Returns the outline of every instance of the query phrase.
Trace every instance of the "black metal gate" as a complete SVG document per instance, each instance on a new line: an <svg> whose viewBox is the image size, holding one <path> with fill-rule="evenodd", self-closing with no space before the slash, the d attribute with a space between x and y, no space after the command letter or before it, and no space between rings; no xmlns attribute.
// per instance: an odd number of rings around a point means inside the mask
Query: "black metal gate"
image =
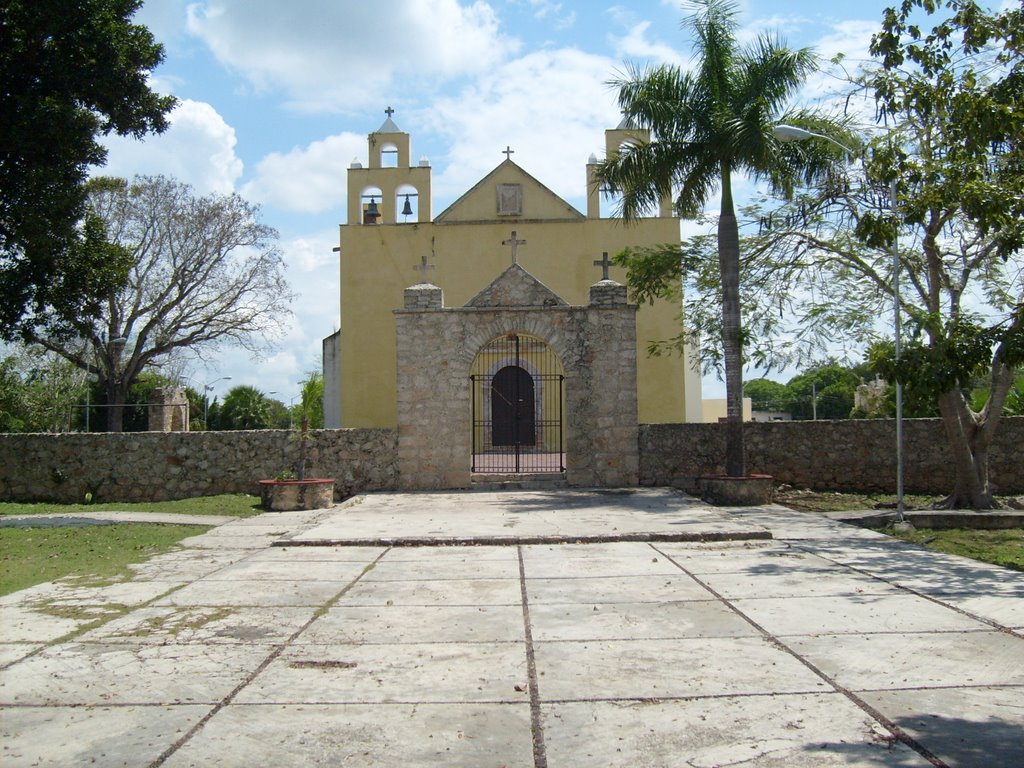
<svg viewBox="0 0 1024 768"><path fill-rule="evenodd" d="M474 362L471 378L473 419L472 471L486 473L557 473L565 470L562 420L564 375L556 355L543 340L524 334L513 333L497 338L481 349Z"/></svg>

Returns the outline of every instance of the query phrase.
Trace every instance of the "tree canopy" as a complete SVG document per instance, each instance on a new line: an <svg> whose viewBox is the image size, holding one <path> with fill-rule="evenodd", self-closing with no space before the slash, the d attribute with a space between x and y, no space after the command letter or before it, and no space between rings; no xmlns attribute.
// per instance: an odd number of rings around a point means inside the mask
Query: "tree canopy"
<svg viewBox="0 0 1024 768"><path fill-rule="evenodd" d="M124 277L124 263L112 259L100 236L101 231L85 217L86 182L90 167L104 164L106 153L97 138L111 133L138 138L165 129L174 98L153 93L146 78L163 59L163 50L145 27L130 22L142 0L6 0L0 7L0 170L0 335L8 339L43 324L55 329L59 318L50 313L51 306L62 307L62 316L98 316L102 297Z"/></svg>
<svg viewBox="0 0 1024 768"><path fill-rule="evenodd" d="M110 405L124 403L129 386L144 368L157 368L183 352L201 357L227 341L257 353L271 346L289 313L292 292L285 280L274 229L260 222L259 209L236 195L198 195L189 185L164 177L139 177L132 181L106 178L90 181L89 211L104 225L107 240L126 254L130 265L122 285L106 294L98 319L67 315L61 321L74 330L75 336L32 332L30 339L101 378ZM117 407L111 410L110 429L118 431Z"/></svg>
<svg viewBox="0 0 1024 768"><path fill-rule="evenodd" d="M621 212L627 223L655 207L662 197L672 195L678 215L691 217L699 213L716 190L722 194L718 221L717 256L721 314L720 332L725 368L727 412L725 470L731 476L745 476L742 424L742 376L743 340L741 331L740 242L732 190L733 173L744 173L766 181L778 193L787 197L798 182L810 183L828 176L835 163L835 148L824 146L800 153L779 142L772 133L774 124L781 121L844 135L843 125L817 112L791 110L789 103L818 62L810 49L791 50L771 35L762 35L748 47L737 41L736 7L728 0L698 0L695 13L684 21L694 40L695 60L692 71L668 64L644 70L631 67L626 76L613 82L619 92L619 106L632 125L651 130L651 140L627 143L598 166L597 177L611 189L621 194Z"/></svg>
<svg viewBox="0 0 1024 768"><path fill-rule="evenodd" d="M887 13L871 47L879 62L851 82L851 101L859 92L876 101L880 126L865 126L866 151L845 176L838 174L805 187L788 203L764 200L742 212L748 225L740 265L745 284L743 337L752 360L764 366L786 366L808 361L841 347L854 354L892 333L895 300L909 332L897 362L893 343L875 345L874 369L937 406L944 420L955 474L948 505L985 508L993 503L987 476L987 452L1024 353L1024 178L1020 156L1024 145L1024 10L988 12L968 0L907 0ZM715 246L710 235L689 240L682 249L623 253L618 260L630 267L630 281L641 297L657 294L684 275L689 289L687 323L710 333L721 323L701 303L715 301L722 290L709 263ZM980 377L986 377L988 396L976 411L966 396ZM795 152L818 152L822 139L793 143ZM931 32L911 20L919 8L930 14ZM718 362L710 348L708 361Z"/></svg>

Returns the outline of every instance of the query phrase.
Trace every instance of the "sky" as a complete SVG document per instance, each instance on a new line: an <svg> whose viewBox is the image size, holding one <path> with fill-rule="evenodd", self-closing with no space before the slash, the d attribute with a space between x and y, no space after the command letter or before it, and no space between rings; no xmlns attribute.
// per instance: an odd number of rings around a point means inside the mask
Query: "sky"
<svg viewBox="0 0 1024 768"><path fill-rule="evenodd" d="M630 0L619 3L590 0L148 0L136 16L165 47L165 60L151 75L153 89L179 99L166 133L140 141L110 137L107 165L96 172L110 175L167 174L193 185L198 192L236 193L261 206L262 221L278 229L287 278L298 297L283 337L259 360L240 348L222 348L205 362L196 361L184 372L196 390L211 382L215 396L238 384L251 385L287 404L297 399L301 379L321 366L321 340L338 329L338 225L345 223L346 170L353 161L367 163L367 134L379 128L391 106L395 123L411 136L413 158L427 157L432 167L433 216L438 214L503 160L506 145L515 151L511 159L580 210L585 211L584 167L590 153L603 154L604 130L619 123L614 89L607 84L629 64L671 63L686 66L691 62L690 39L680 24L688 10L676 0ZM765 31L777 34L793 47L812 46L826 62L840 52L850 69L867 58L868 44L890 2L871 0L836 4L810 0L739 0L740 39L751 40ZM804 105L823 105L834 97L839 84L832 75L813 76L798 99ZM724 397L724 385L713 376L704 378L704 397Z"/></svg>

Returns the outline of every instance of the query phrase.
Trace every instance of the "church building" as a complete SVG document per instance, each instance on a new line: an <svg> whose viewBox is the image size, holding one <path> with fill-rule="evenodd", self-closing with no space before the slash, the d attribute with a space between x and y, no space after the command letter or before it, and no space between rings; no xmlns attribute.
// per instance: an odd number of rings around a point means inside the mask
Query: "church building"
<svg viewBox="0 0 1024 768"><path fill-rule="evenodd" d="M488 293L530 284L524 295L545 306L585 306L592 300L594 283L611 286L625 282L625 271L608 263L608 258L625 247L680 242L679 219L671 215L670 200L663 200L658 215L626 225L619 217L601 215L601 193L595 180L596 155L580 165L587 189L586 215L558 196L539 179L511 159L511 148L491 172L439 214L432 216L430 163L424 158L413 162L410 135L399 128L389 107L385 122L368 136L368 166L353 161L347 180L347 223L340 226L340 331L324 340L325 427L399 427L400 383L396 316L410 307L409 286L437 287L446 308L482 307L491 299L502 305L503 300ZM692 368L692 354L651 357L647 352L648 343L677 336L683 307L668 300L635 308L635 413L639 423L672 423L702 420L700 374ZM515 386L518 398L523 392L539 399L556 397L551 386L544 390L544 376L562 368L557 358L546 372L530 361L532 345L552 341L533 338L525 325L509 335L526 362L490 371L498 378L486 385L488 394ZM625 143L646 140L645 133L625 126L605 131L605 153L612 153ZM463 420L468 434L483 405L476 404L448 420ZM468 392L472 377L488 374L477 361L461 372ZM440 346L455 342L443 334L427 342ZM468 360L482 360L483 349L467 351ZM412 374L429 379L435 372L424 370ZM570 417L564 427L569 434L574 429ZM498 441L505 428L495 422ZM508 340L491 339L490 347Z"/></svg>

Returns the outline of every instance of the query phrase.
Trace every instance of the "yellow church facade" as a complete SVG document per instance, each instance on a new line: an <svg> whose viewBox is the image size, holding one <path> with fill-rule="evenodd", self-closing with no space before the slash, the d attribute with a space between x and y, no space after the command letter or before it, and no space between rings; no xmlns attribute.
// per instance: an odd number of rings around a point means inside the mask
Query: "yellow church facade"
<svg viewBox="0 0 1024 768"><path fill-rule="evenodd" d="M510 155L444 211L431 219L431 169L426 160L412 162L410 136L397 127L389 111L385 123L368 137L369 161L366 168L355 162L347 173L347 223L340 226L340 330L324 341L325 427L397 427L396 310L403 306L403 291L413 284L430 282L442 289L446 307L462 307L515 262L571 306L587 304L589 288L606 277L624 283L624 269L594 264L626 247L679 242L679 220L671 215L669 201L663 201L659 215L626 225L619 217L602 217L600 195L593 175L595 156L580 166L588 184L587 211L584 215L511 159ZM640 423L673 423L702 420L700 376L692 367L693 353L650 357L647 352L648 343L678 335L682 307L668 300L641 306L637 313L637 415ZM623 127L605 131L606 152L614 152L623 142L644 140L637 132ZM466 413L468 431L472 414Z"/></svg>

